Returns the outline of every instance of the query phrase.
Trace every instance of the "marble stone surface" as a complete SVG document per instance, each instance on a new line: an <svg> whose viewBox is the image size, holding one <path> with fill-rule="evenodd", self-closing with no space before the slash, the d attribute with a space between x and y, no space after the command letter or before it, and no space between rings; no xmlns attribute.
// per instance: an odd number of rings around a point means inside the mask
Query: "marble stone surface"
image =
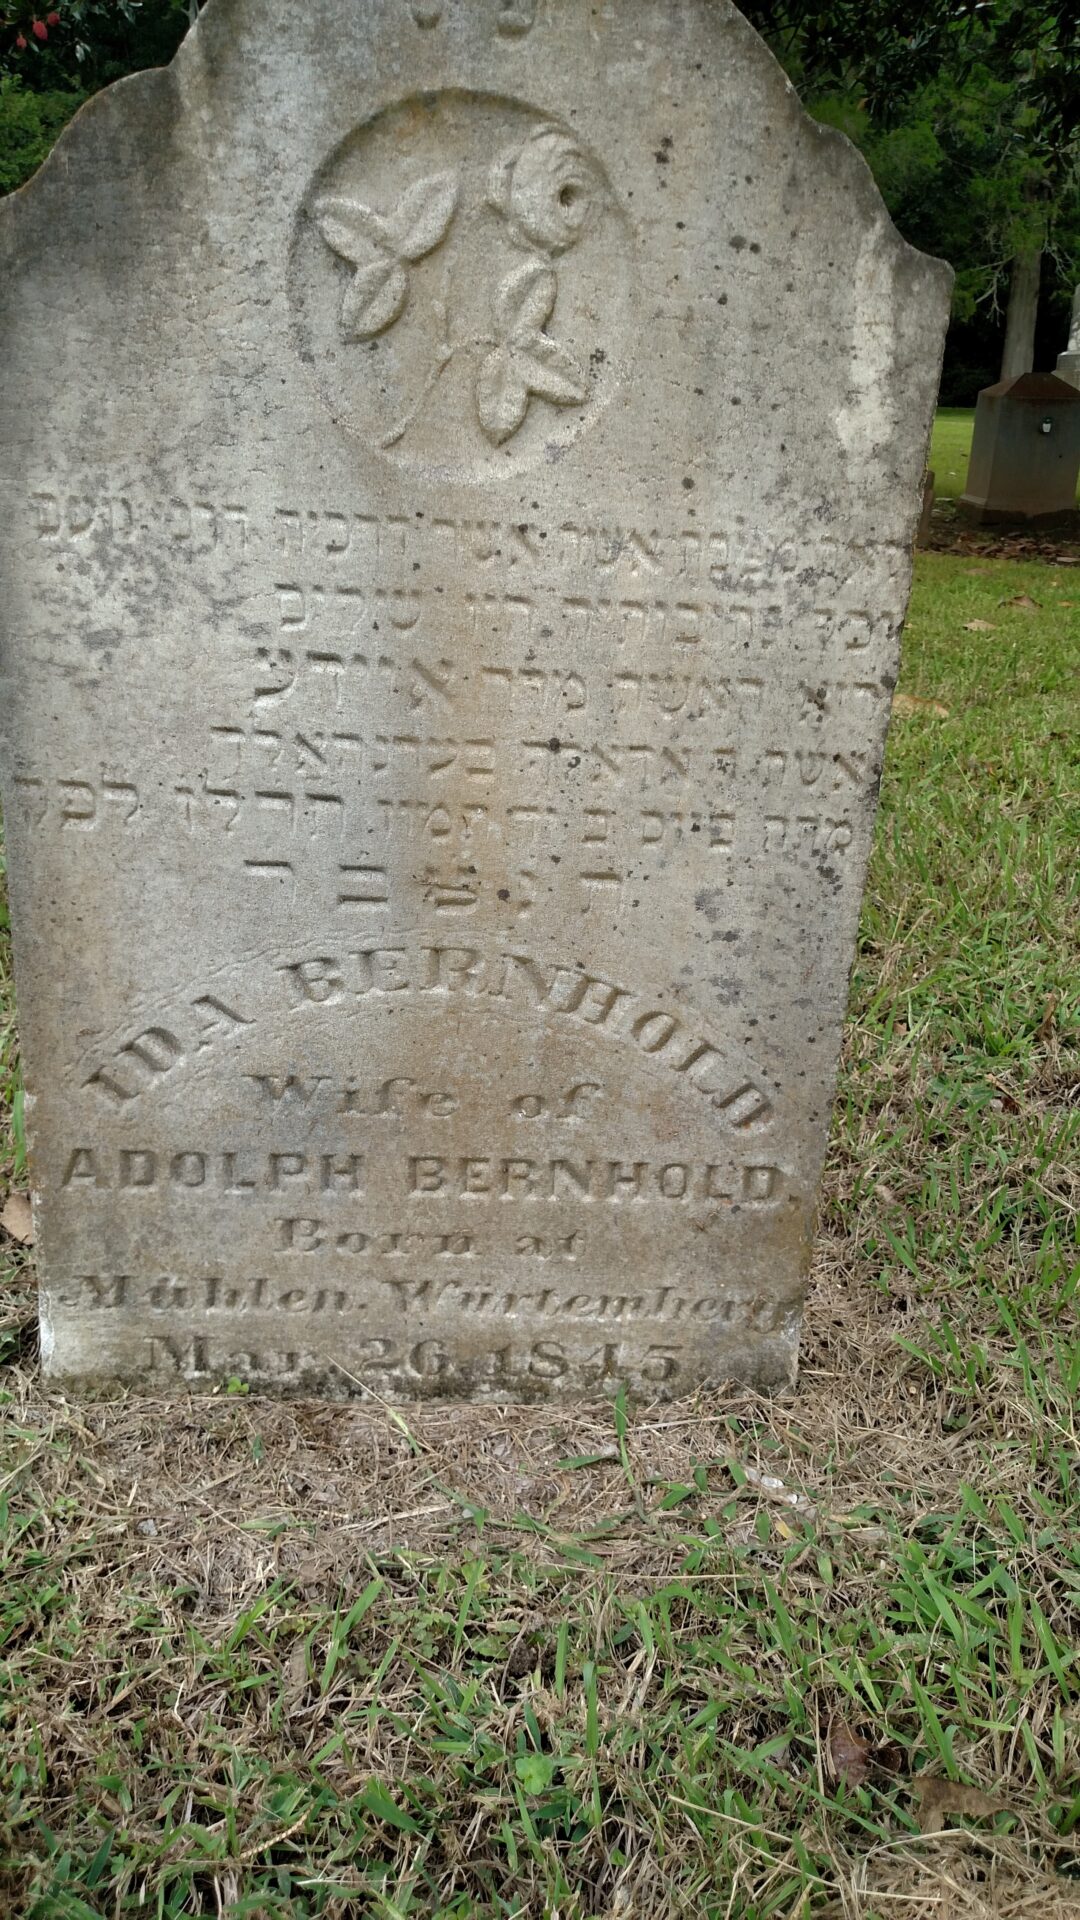
<svg viewBox="0 0 1080 1920"><path fill-rule="evenodd" d="M85 106L35 181L0 208L4 377L2 754L47 1375L78 1386L214 1387L232 1377L280 1391L531 1400L632 1389L663 1398L724 1377L779 1384L791 1376L948 304L949 272L900 241L856 152L809 120L763 44L726 0L424 0L212 0L172 67L124 81Z"/></svg>

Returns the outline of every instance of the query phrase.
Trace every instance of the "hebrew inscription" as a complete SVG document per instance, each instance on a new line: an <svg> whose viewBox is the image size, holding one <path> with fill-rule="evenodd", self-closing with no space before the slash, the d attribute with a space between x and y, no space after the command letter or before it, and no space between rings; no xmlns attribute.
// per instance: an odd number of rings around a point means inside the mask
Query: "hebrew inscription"
<svg viewBox="0 0 1080 1920"><path fill-rule="evenodd" d="M78 1390L216 1391L232 1379L269 1393L553 1401L629 1389L653 1401L733 1378L771 1387L792 1378L844 1009L892 695L947 295L943 273L898 240L855 153L806 119L769 56L728 2L310 0L300 31L294 0L209 0L176 63L88 102L32 186L0 207L4 578L0 746L47 1376Z"/></svg>

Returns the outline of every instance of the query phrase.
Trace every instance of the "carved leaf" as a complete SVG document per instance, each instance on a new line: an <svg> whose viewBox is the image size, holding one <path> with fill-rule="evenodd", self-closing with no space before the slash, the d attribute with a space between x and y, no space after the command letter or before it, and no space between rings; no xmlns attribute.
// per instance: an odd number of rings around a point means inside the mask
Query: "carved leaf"
<svg viewBox="0 0 1080 1920"><path fill-rule="evenodd" d="M544 262L530 261L507 276L497 290L494 303L496 323L503 338L517 340L537 333L551 315L555 304L558 283L555 271Z"/></svg>
<svg viewBox="0 0 1080 1920"><path fill-rule="evenodd" d="M339 196L325 196L315 204L314 213L322 236L331 250L355 266L369 260L372 249L391 254L397 250L389 225L382 217L366 206Z"/></svg>
<svg viewBox="0 0 1080 1920"><path fill-rule="evenodd" d="M415 261L434 249L444 237L455 209L458 195L458 182L451 172L443 172L420 180L407 189L388 221L395 250L401 259Z"/></svg>
<svg viewBox="0 0 1080 1920"><path fill-rule="evenodd" d="M531 393L557 405L570 405L582 402L587 398L587 384L583 372L567 349L547 334L537 333L514 347L515 367Z"/></svg>
<svg viewBox="0 0 1080 1920"><path fill-rule="evenodd" d="M498 347L487 356L478 374L476 395L480 423L485 434L496 444L502 443L519 428L525 418L529 401L528 388L518 372L513 354L507 347Z"/></svg>
<svg viewBox="0 0 1080 1920"><path fill-rule="evenodd" d="M398 317L407 296L407 280L403 267L388 255L381 255L358 269L345 293L342 310L342 328L346 338L361 340L370 338L382 331Z"/></svg>

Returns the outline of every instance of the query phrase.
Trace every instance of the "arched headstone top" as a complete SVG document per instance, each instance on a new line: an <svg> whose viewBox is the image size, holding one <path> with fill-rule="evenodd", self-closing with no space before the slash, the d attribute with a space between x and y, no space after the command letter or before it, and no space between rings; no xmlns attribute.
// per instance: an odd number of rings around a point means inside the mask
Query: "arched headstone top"
<svg viewBox="0 0 1080 1920"><path fill-rule="evenodd" d="M619 1384L664 1397L723 1374L774 1383L791 1372L948 304L949 271L901 241L858 154L807 116L771 55L727 0L446 0L211 0L170 68L127 80L84 107L36 179L0 208L6 595L0 737L42 1265L46 1368L57 1380L211 1386L234 1375L279 1391L563 1399Z"/></svg>

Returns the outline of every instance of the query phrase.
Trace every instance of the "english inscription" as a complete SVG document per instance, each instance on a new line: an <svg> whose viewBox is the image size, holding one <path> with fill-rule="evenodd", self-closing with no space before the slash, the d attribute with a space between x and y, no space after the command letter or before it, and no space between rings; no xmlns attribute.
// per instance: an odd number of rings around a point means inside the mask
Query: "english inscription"
<svg viewBox="0 0 1080 1920"><path fill-rule="evenodd" d="M75 1389L217 1390L229 1379L281 1394L554 1400L631 1390L658 1400L731 1378L772 1386L791 1379L850 968L893 688L947 295L944 272L899 241L855 152L810 120L729 0L656 7L643 0L311 0L299 33L294 0L209 0L173 67L94 98L33 184L0 205L4 574L0 746L47 1375Z"/></svg>

